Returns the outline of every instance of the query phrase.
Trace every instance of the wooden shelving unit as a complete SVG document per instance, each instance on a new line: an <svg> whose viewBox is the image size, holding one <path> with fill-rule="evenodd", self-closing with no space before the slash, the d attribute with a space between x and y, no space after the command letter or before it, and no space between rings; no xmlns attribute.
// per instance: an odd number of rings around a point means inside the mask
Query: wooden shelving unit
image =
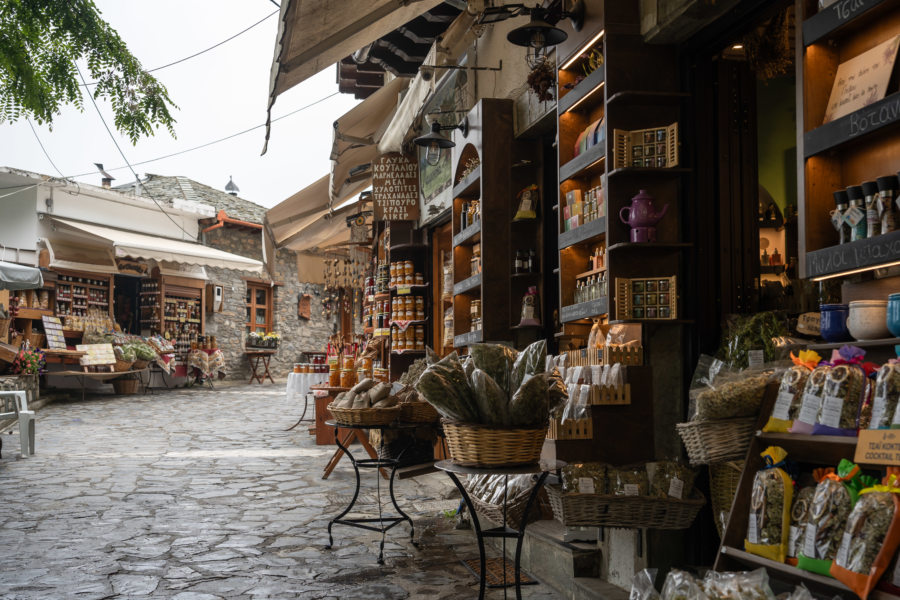
<svg viewBox="0 0 900 600"><path fill-rule="evenodd" d="M453 347L460 350L475 342L510 340L510 271L515 249L511 247L511 221L515 213L514 197L518 190L512 187L511 172L514 160L535 158L521 151L513 138L512 101L486 98L479 101L468 114L469 130L467 136L457 129L453 131L452 161L454 177L452 217L453 297L454 331ZM463 229L461 215L463 204L474 200L480 201L480 220ZM475 301L481 302L482 329L472 331L472 306ZM481 254L481 272L473 273L471 260L477 246ZM481 164L465 177L460 177L468 161L477 157ZM482 235L483 230L491 235Z"/></svg>
<svg viewBox="0 0 900 600"><path fill-rule="evenodd" d="M870 269L900 261L900 231L840 245L837 232L831 224L830 213L835 207L832 192L882 176L896 174L900 161L900 113L896 108L900 103L900 93L893 86L882 100L825 124L824 119L836 72L840 65L900 33L900 11L896 11L896 3L882 0L862 0L848 4L837 3L818 12L814 3L797 0L795 10L802 34L802 44L798 44L798 137L799 223L800 273L809 278L836 276L853 271Z"/></svg>

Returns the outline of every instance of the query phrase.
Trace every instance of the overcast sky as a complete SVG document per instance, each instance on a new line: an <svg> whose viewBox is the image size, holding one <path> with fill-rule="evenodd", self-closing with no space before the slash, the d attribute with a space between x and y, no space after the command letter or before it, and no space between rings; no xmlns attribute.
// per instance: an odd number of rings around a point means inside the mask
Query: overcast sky
<svg viewBox="0 0 900 600"><path fill-rule="evenodd" d="M277 13L248 32L207 53L177 65L153 73L167 88L178 110L174 111L176 140L163 128L154 137L140 140L136 146L113 130L128 161L133 164L191 148L264 123L278 17ZM329 172L333 122L358 102L351 95L341 94L273 124L267 155L259 156L264 142L264 127L204 149L134 167L137 174L181 175L222 190L232 175L244 198L270 208ZM94 0L103 15L148 70L172 62L219 43L277 10L271 0ZM125 164L86 95L84 112L66 106L51 128L33 124L52 161L67 176L94 171L93 162L103 163L120 184L134 179L128 168L113 170ZM25 119L12 124L0 124L0 165L59 176L45 156ZM281 95L274 106L273 119L338 91L333 66ZM99 174L75 178L80 181L100 185ZM99 103L112 129L113 120L107 105Z"/></svg>

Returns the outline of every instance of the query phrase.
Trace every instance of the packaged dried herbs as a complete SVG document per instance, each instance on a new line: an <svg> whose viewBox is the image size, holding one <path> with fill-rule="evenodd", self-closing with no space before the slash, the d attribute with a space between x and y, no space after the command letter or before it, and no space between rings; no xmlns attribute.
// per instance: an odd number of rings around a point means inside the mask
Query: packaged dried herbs
<svg viewBox="0 0 900 600"><path fill-rule="evenodd" d="M475 367L486 372L508 396L516 390L510 388L510 375L518 354L515 350L501 344L472 344L469 348L469 354L474 362Z"/></svg>
<svg viewBox="0 0 900 600"><path fill-rule="evenodd" d="M550 395L549 374L542 373L537 375L526 377L525 381L514 393L509 404L509 424L513 426L525 426L538 424L535 419L541 418L543 425L547 424L549 409L548 403Z"/></svg>
<svg viewBox="0 0 900 600"><path fill-rule="evenodd" d="M809 511L816 488L815 486L804 486L795 494L791 511L791 521L788 544L787 555L788 559L796 559L802 547L803 542L805 538L805 529Z"/></svg>
<svg viewBox="0 0 900 600"><path fill-rule="evenodd" d="M781 358L775 339L786 335L788 331L785 321L781 316L774 312L761 312L747 317L737 317L731 320L722 347L723 361L730 366L741 369L761 365Z"/></svg>
<svg viewBox="0 0 900 600"><path fill-rule="evenodd" d="M748 552L784 563L789 533L791 505L793 496L793 483L783 468L783 462L788 453L780 447L773 446L766 449L761 455L766 465L755 474L751 494L747 536L744 547Z"/></svg>
<svg viewBox="0 0 900 600"><path fill-rule="evenodd" d="M770 373L757 373L750 375L742 375L698 393L694 400L695 410L691 420L701 421L739 417L752 416L758 413L764 394L766 386Z"/></svg>
<svg viewBox="0 0 900 600"><path fill-rule="evenodd" d="M825 474L816 486L814 495L807 513L807 518L798 556L798 568L822 574L827 574L836 553L848 517L853 505L853 500L848 489L843 484L840 476L832 471Z"/></svg>
<svg viewBox="0 0 900 600"><path fill-rule="evenodd" d="M880 368L876 377L874 388L872 416L869 427L871 429L891 428L895 423L900 425L900 416L897 412L897 407L900 400L900 361L891 360Z"/></svg>
<svg viewBox="0 0 900 600"><path fill-rule="evenodd" d="M810 373L803 391L800 409L791 427L790 432L808 434L812 433L817 420L823 397L827 376L831 369L829 364L820 364Z"/></svg>
<svg viewBox="0 0 900 600"><path fill-rule="evenodd" d="M562 487L564 492L608 494L607 465L603 463L589 462L587 463L566 465L561 469Z"/></svg>
<svg viewBox="0 0 900 600"><path fill-rule="evenodd" d="M768 574L765 569L761 568L750 572L725 572L709 571L704 578L702 585L703 590L709 600L730 600L734 599L747 600L775 600L775 596L769 584Z"/></svg>
<svg viewBox="0 0 900 600"><path fill-rule="evenodd" d="M441 360L427 367L420 377L416 384L416 390L446 418L467 422L475 421L478 416L466 375L455 352L453 352Z"/></svg>
<svg viewBox="0 0 900 600"><path fill-rule="evenodd" d="M547 349L546 340L540 340L529 345L524 351L520 352L516 358L512 367L511 384L511 389L513 392L520 387L528 375L535 375L544 372L547 358Z"/></svg>
<svg viewBox="0 0 900 600"><path fill-rule="evenodd" d="M665 498L670 497L680 499L689 498L693 489L695 473L691 468L678 462L670 461L648 462L646 468L650 482L650 495Z"/></svg>
<svg viewBox="0 0 900 600"><path fill-rule="evenodd" d="M472 388L479 412L482 417L482 423L495 426L504 426L509 425L509 416L508 412L509 402L506 394L494 380L483 370L476 368L469 377L470 384Z"/></svg>
<svg viewBox="0 0 900 600"><path fill-rule="evenodd" d="M864 600L875 586L888 567L900 543L900 497L900 492L895 475L891 475L886 485L876 485L863 490L848 519L834 563L829 573L845 584Z"/></svg>
<svg viewBox="0 0 900 600"><path fill-rule="evenodd" d="M642 466L636 466L616 468L611 467L608 469L609 493L612 495L623 496L647 496L649 491L649 482L646 469Z"/></svg>
<svg viewBox="0 0 900 600"><path fill-rule="evenodd" d="M797 356L790 354L794 365L784 372L782 376L775 404L771 414L763 430L767 432L787 432L800 411L804 389L810 374L822 358L814 351L802 350Z"/></svg>
<svg viewBox="0 0 900 600"><path fill-rule="evenodd" d="M868 389L868 382L864 369L857 364L848 363L838 360L829 372L826 379L821 409L813 433L828 435L857 435L861 411ZM862 353L861 350L846 346L840 351L845 360L853 360L855 351Z"/></svg>
<svg viewBox="0 0 900 600"><path fill-rule="evenodd" d="M672 569L668 574L664 583L660 597L663 600L707 600L707 597L702 588L700 582L689 573L676 569Z"/></svg>

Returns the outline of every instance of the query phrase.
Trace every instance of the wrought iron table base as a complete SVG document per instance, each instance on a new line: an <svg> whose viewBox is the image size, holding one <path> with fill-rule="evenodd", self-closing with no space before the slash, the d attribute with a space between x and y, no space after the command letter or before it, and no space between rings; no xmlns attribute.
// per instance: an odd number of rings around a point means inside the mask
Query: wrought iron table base
<svg viewBox="0 0 900 600"><path fill-rule="evenodd" d="M398 506L394 491L394 485L395 475L400 459L409 446L405 448L396 459L356 459L346 446L341 443L338 428L335 426L335 440L337 445L350 459L353 466L356 478L356 484L353 496L348 506L336 517L331 520L328 525L329 543L324 547L331 550L333 543L332 528L334 524L339 524L375 532L382 534L379 550L378 564L384 565L384 555L385 533L400 523L406 520L410 526L410 541L414 547L420 547L414 538L414 527L412 519ZM376 476L377 485L378 517L364 518L344 518L353 508L359 496L361 485L360 468L380 469L390 467L389 490L390 499L399 516L382 516L382 506L380 492L381 477ZM365 429L392 429L390 427L369 426ZM344 428L355 428L346 426L340 426Z"/></svg>

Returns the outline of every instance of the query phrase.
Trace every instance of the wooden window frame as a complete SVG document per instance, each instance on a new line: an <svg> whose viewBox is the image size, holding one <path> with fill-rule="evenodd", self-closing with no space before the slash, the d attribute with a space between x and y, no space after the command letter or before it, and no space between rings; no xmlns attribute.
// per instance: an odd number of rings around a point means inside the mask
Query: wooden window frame
<svg viewBox="0 0 900 600"><path fill-rule="evenodd" d="M245 302L245 307L250 308L250 320L245 322L245 327L248 333L256 331L261 326L255 322L256 308L265 308L266 312L266 322L264 326L265 333L269 333L272 331L273 313L274 307L273 288L268 284L257 283L248 281L246 285L246 291L250 293L250 302ZM256 290L263 290L266 295L265 307L256 303Z"/></svg>

